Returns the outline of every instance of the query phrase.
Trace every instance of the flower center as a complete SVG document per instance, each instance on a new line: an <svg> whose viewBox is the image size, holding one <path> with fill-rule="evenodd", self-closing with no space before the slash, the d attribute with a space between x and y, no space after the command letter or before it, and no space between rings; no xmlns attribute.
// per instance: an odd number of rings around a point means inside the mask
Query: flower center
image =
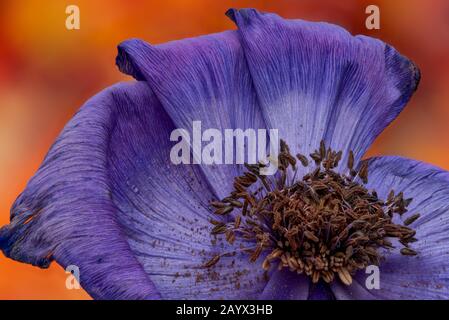
<svg viewBox="0 0 449 320"><path fill-rule="evenodd" d="M232 245L239 236L255 245L248 248L238 247L235 251L243 251L249 254L250 261L255 263L264 252L262 268L268 270L276 264L278 269L287 268L292 272L303 273L310 277L313 283L323 280L329 284L338 276L343 283L349 286L352 282L352 276L357 270L365 268L369 265L379 265L381 259L380 248L393 249L391 239L396 238L403 246L400 252L404 255L414 255L418 253L410 248L409 244L416 241L415 231L407 226L420 217L418 213L414 214L400 224L393 223L394 214L401 216L405 213L412 199L405 199L402 193L397 194L392 190L386 200L379 199L375 190L369 190L364 186L368 181L368 162L362 162L355 170L353 153L350 152L347 165L349 174L341 174L335 171L342 156L342 151L338 152L326 147L322 140L319 148L308 157L300 154L292 156L286 143L282 141L278 158L279 170L278 175L269 177L259 174L263 164L245 165L247 171L234 180L234 190L229 196L219 201L211 201L215 214L222 216L228 215L228 222L211 221L214 226L210 234L217 235L224 234L227 241ZM301 179L295 180L298 164L308 168L312 161L317 165ZM206 263L204 267L211 267L219 261L220 257L230 253L227 252L216 256Z"/></svg>

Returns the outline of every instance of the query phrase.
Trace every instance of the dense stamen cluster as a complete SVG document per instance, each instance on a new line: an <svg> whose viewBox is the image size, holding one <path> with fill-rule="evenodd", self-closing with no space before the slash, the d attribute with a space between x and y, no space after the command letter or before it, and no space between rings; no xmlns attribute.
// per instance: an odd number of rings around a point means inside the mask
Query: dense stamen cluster
<svg viewBox="0 0 449 320"><path fill-rule="evenodd" d="M368 181L368 163L363 161L355 170L353 153L349 153L347 167L350 174L346 175L335 172L343 153L334 151L321 142L320 147L308 157L300 154L292 156L286 143L281 141L281 151L278 158L279 172L277 176L268 177L260 174L260 170L263 164L245 165L247 171L234 180L234 190L229 197L211 203L217 215L230 215L232 222L211 221L214 225L211 234L224 234L228 242L233 244L238 236L255 243L253 247L236 249L246 251L250 256L250 261L255 262L263 252L267 252L261 266L268 271L274 263L279 269L288 268L294 272L307 274L315 284L321 279L328 283L332 282L337 275L344 284L349 285L352 281L352 273L373 264L378 266L381 258L379 248L393 248L391 238L396 238L404 246L400 252L405 255L417 255L415 251L409 247L410 243L416 241L414 229L407 227L420 216L414 213L401 224L395 224L392 220L394 214L403 215L412 199L405 199L402 193L396 194L392 190L385 201L380 200L375 191L370 191L364 186ZM295 181L298 161L305 167L309 167L310 158L317 166L302 178ZM205 267L211 267L219 261L221 254L206 262ZM294 175L289 182L289 173Z"/></svg>

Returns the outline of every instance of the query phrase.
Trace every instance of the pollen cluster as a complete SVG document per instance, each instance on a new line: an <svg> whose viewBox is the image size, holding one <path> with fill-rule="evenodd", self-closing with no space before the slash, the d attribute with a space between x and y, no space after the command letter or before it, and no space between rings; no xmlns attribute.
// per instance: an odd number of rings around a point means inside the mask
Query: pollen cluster
<svg viewBox="0 0 449 320"><path fill-rule="evenodd" d="M213 201L214 213L220 216L228 215L230 222L210 221L214 226L210 234L217 235L223 234L231 245L239 236L255 246L235 249L248 253L251 262L257 262L264 252L261 267L266 270L275 267L279 269L286 268L299 274L303 273L310 277L314 284L322 279L328 284L338 277L345 285L352 284L352 276L357 270L365 268L369 265L379 265L381 260L380 248L393 249L391 239L396 238L402 245L401 253L405 255L417 255L409 245L416 240L414 230L407 226L420 217L418 213L414 214L400 224L393 223L393 215L403 215L412 200L404 198L403 194L391 191L386 201L379 199L375 190L369 190L364 186L368 181L368 162L362 162L355 170L353 152L348 155L347 174L338 173L335 169L342 158L342 152L336 152L321 142L320 147L307 157L300 154L293 156L285 142L281 141L281 149L278 157L279 171L277 175L269 177L259 174L263 164L245 165L246 172L235 179L233 192L227 197L219 201ZM300 179L295 179L298 166L311 167L311 171ZM213 267L226 252L216 256L206 263L204 267Z"/></svg>

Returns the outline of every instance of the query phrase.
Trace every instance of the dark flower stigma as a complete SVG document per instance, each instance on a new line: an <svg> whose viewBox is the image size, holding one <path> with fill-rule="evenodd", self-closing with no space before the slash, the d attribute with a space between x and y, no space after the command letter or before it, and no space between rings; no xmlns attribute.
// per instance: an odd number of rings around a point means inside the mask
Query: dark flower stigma
<svg viewBox="0 0 449 320"><path fill-rule="evenodd" d="M211 234L216 235L223 234L229 243L233 245L238 237L254 243L253 247L237 248L235 252L240 251L248 253L250 261L254 262L263 254L262 268L268 270L275 264L279 270L287 267L291 272L305 273L315 284L321 279L330 284L337 276L345 285L352 284L352 276L357 270L365 268L369 265L379 265L381 259L380 248L393 249L391 239L396 238L403 246L400 253L411 256L418 254L408 245L416 240L414 230L407 226L419 218L419 214L413 214L401 224L394 224L393 219L394 214L402 216L413 199L405 199L402 193L396 194L392 190L386 200L379 199L376 192L368 190L364 185L368 182L368 163L363 160L356 170L353 153L350 152L347 165L349 174L345 175L334 171L342 157L342 151L338 152L326 147L322 140L319 148L308 157L300 154L292 156L286 143L281 140L280 153L278 157L279 171L275 176L264 176L259 173L264 164L246 165L246 173L234 179L234 190L229 197L210 203L215 209L215 214L221 216L227 215L227 222L211 221L214 225ZM308 168L312 162L317 165L300 180L295 181L298 164ZM206 263L204 267L212 267L228 252L214 257Z"/></svg>

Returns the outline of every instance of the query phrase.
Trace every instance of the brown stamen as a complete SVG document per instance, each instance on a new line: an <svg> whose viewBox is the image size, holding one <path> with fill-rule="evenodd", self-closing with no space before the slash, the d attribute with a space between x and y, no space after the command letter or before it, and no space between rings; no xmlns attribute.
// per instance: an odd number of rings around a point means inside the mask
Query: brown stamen
<svg viewBox="0 0 449 320"><path fill-rule="evenodd" d="M221 223L213 221L214 226L211 233L215 235L224 233L228 242L232 245L238 237L255 242L254 248L244 248L249 255L250 261L254 262L266 251L261 267L268 271L276 262L279 269L288 268L292 271L308 275L315 284L322 278L327 284L338 278L346 285L352 284L352 274L372 264L379 265L381 259L379 248L393 249L390 238L397 238L404 247L400 251L403 255L412 256L418 253L409 247L409 243L416 242L415 231L408 226L419 218L419 214L415 214L404 220L403 226L392 221L393 214L404 215L412 199L404 199L402 192L396 195L392 189L386 201L378 199L377 192L368 190L364 185L368 182L368 162L361 162L358 172L354 169L354 154L350 152L347 165L349 176L334 171L342 157L342 153L326 147L323 140L318 148L309 156L318 166L301 179L288 184L289 166L296 172L297 158L305 168L310 164L307 158L299 153L295 158L291 154L287 144L282 140L278 159L280 172L277 178L260 175L259 171L263 164L245 165L248 171L234 180L235 189L228 198L211 203L217 215L228 215L235 210L239 210L241 214L235 214L234 223ZM215 265L219 259L217 255L204 265L208 267ZM256 184L262 185L255 192L251 192ZM357 175L362 183L356 181Z"/></svg>

